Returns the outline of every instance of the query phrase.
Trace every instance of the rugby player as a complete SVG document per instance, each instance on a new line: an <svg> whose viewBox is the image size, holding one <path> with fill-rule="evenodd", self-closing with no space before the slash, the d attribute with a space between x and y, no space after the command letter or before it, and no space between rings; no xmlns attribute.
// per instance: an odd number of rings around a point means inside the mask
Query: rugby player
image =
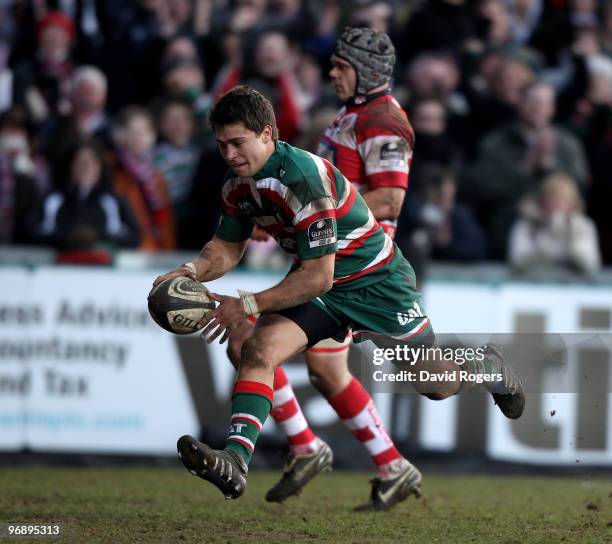
<svg viewBox="0 0 612 544"><path fill-rule="evenodd" d="M244 341L233 391L231 424L224 449L216 450L188 435L179 438L177 448L186 469L217 486L226 498L239 498L246 488L248 467L258 436L272 408L274 371L288 359L327 338L344 339L350 328L356 342L372 339L377 345L431 345L434 333L415 287L414 271L390 238L386 235L353 185L328 161L280 141L271 102L251 88L239 86L226 93L211 110L210 119L222 156L231 168L223 187L223 214L216 233L193 261L155 279L154 284L179 275L205 282L221 277L238 265L255 224L275 237L283 249L296 258L293 268L278 285L257 293L239 290L238 297L210 294L220 304L201 321L210 342L218 338L222 341L249 316L260 316L252 335ZM502 412L510 418L520 417L524 406L524 392L515 374L505 365L497 348L487 349L485 359L465 362L472 375L499 374L503 378L497 382L485 382ZM426 384L415 382L415 389L436 400L458 393L462 387L454 362L441 359L417 361L412 367L418 375L422 369L448 376L446 380ZM420 476L416 470L404 485L414 493L419 493Z"/></svg>
<svg viewBox="0 0 612 544"><path fill-rule="evenodd" d="M387 34L367 28L347 28L339 38L331 62L330 79L336 94L344 104L336 118L325 132L317 154L329 160L361 193L379 224L390 237L394 237L398 218L408 184L408 175L415 135L406 115L391 94L391 83L395 62L395 50ZM415 478L419 471L403 457L387 434L370 395L348 369L349 335L343 342L327 339L306 350L305 357L311 382L322 394L356 438L366 448L377 468L377 475L373 480L369 501L357 510L387 510L408 496L411 489L404 482ZM331 466L333 455L328 445L313 433L304 416L283 368L279 367L275 372L272 417L288 437L290 448L282 479L266 493L266 500L280 502L298 493L315 475ZM253 324L248 321L230 334L228 354L234 366L238 367L242 343L252 333Z"/></svg>

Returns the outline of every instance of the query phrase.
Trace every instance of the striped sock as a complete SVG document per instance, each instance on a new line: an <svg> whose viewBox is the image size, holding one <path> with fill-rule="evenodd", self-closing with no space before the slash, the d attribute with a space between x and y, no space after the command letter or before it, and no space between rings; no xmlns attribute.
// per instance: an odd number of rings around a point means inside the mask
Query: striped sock
<svg viewBox="0 0 612 544"><path fill-rule="evenodd" d="M331 405L343 422L357 439L362 443L369 453L377 467L379 476L384 479L391 477L398 471L403 469L407 462L396 448L385 430L371 397L358 380L354 377L347 387L339 394L328 400Z"/></svg>
<svg viewBox="0 0 612 544"><path fill-rule="evenodd" d="M277 424L279 424L287 436L290 446L290 451L292 455L305 455L313 452L317 450L319 444L319 440L310 428L304 416L283 368L279 367L276 371L274 377L274 393L273 406L271 415Z"/></svg>
<svg viewBox="0 0 612 544"><path fill-rule="evenodd" d="M240 380L235 383L232 398L232 413L230 429L226 442L225 449L234 451L241 455L247 464L250 460L258 437L272 406L273 392L269 386L255 381Z"/></svg>

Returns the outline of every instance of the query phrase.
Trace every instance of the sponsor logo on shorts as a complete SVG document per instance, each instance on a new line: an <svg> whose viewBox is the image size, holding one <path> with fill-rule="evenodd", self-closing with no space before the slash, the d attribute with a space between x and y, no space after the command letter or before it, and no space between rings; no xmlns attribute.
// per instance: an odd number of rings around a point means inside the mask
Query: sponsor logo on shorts
<svg viewBox="0 0 612 544"><path fill-rule="evenodd" d="M404 326L410 323L416 318L420 318L425 317L418 303L414 302L411 308L406 311L408 312L397 312L397 319L400 325Z"/></svg>
<svg viewBox="0 0 612 544"><path fill-rule="evenodd" d="M336 242L336 235L334 230L333 217L328 217L326 218L317 220L311 223L308 227L308 233L309 247L312 248L332 244Z"/></svg>

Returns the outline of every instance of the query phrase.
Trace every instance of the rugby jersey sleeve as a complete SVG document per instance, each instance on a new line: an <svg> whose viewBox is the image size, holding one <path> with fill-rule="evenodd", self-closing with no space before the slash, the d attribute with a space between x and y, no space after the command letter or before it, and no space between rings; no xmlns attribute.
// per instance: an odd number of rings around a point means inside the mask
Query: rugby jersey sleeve
<svg viewBox="0 0 612 544"><path fill-rule="evenodd" d="M318 258L338 252L337 239L336 209L333 199L328 196L321 196L313 195L312 199L305 204L295 215L294 220L296 248L299 259L304 260Z"/></svg>
<svg viewBox="0 0 612 544"><path fill-rule="evenodd" d="M296 163L292 172L293 181L291 191L297 197L292 202L300 204L294 211L292 222L295 229L295 240L297 256L300 260L314 259L338 252L338 228L336 222L336 211L337 199L330 180L337 172L330 163L310 153L302 155L303 159Z"/></svg>
<svg viewBox="0 0 612 544"><path fill-rule="evenodd" d="M412 156L414 137L413 132L406 118L393 108L389 108L386 112L380 111L373 114L371 118L357 123L356 128L356 136L358 151L364 166L364 177L363 182L372 190L382 187L396 187L407 189L410 165Z"/></svg>

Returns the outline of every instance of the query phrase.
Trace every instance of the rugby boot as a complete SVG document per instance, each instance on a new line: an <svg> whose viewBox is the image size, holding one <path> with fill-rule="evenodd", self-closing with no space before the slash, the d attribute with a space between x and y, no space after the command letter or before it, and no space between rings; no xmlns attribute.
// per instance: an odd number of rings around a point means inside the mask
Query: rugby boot
<svg viewBox="0 0 612 544"><path fill-rule="evenodd" d="M491 393L496 404L504 415L511 419L517 419L522 415L525 405L525 394L520 380L514 371L510 367L505 364L501 346L494 344L487 344L483 346L485 355L487 355L491 365L491 374L497 373L502 375L502 382L485 382L484 385Z"/></svg>
<svg viewBox="0 0 612 544"><path fill-rule="evenodd" d="M355 508L355 511L360 512L388 511L400 502L413 495L417 498L421 498L421 486L422 476L419 470L415 466L408 462L408 466L395 478L387 479L383 479L376 477L370 480L372 487L370 497L368 502Z"/></svg>
<svg viewBox="0 0 612 544"><path fill-rule="evenodd" d="M184 465L192 474L210 482L222 492L226 499L238 499L244 492L246 487L248 467L243 459L238 453L228 450L213 450L205 444L188 435L184 435L177 442L178 455Z"/></svg>
<svg viewBox="0 0 612 544"><path fill-rule="evenodd" d="M281 480L266 493L265 499L269 502L282 502L288 498L295 495L299 495L306 484L319 473L323 471L331 471L331 467L333 460L333 453L330 447L323 441L319 439L319 447L315 452L305 455L289 455L284 470Z"/></svg>

